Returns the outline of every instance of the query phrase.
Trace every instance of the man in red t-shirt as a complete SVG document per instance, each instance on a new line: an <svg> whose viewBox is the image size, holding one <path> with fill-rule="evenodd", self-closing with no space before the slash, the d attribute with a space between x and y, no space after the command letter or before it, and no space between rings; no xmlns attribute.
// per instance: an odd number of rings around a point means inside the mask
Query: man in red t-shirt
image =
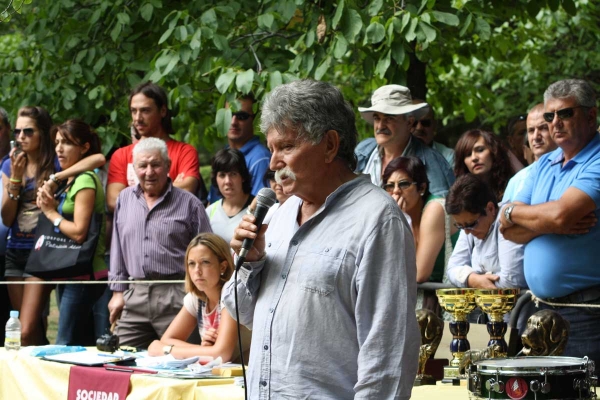
<svg viewBox="0 0 600 400"><path fill-rule="evenodd" d="M167 106L167 96L165 91L159 86L151 82L146 82L136 87L132 92L129 99L129 105L132 118L132 127L141 138L153 137L165 140L168 151L168 155L171 160L171 166L169 174L174 186L196 194L201 180L199 169L198 155L196 149L191 145L171 139L169 135L173 133L171 122L171 114ZM136 144L132 144L119 149L114 153L110 161L107 184L107 206L110 213L114 211L117 198L120 192L127 187L136 185L138 181L133 169L132 151Z"/></svg>

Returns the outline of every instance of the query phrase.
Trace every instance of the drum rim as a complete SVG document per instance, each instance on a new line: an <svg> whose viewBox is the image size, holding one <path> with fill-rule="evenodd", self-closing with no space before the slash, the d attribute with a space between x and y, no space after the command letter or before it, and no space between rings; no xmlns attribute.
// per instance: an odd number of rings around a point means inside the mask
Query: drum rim
<svg viewBox="0 0 600 400"><path fill-rule="evenodd" d="M545 373L549 375L560 374L573 374L581 372L586 373L588 360L583 358L555 356L531 356L529 357L517 357L480 360L474 363L477 369L477 372L491 374L499 373L500 375L507 374L515 374L532 373L541 374L545 368ZM530 361L532 362L525 366L505 365L497 365L496 362L499 361L509 362L512 360L522 360ZM549 366L543 366L535 365L535 360L539 360L560 362L560 364Z"/></svg>

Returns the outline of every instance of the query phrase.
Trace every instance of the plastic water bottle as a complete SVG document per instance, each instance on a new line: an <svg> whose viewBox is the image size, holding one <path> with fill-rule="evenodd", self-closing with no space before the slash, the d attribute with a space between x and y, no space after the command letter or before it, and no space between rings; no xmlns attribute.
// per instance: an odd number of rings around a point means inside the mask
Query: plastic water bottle
<svg viewBox="0 0 600 400"><path fill-rule="evenodd" d="M21 346L21 324L18 318L19 316L19 311L13 310L10 313L10 317L6 325L5 333L6 333L4 346L6 350L19 350Z"/></svg>

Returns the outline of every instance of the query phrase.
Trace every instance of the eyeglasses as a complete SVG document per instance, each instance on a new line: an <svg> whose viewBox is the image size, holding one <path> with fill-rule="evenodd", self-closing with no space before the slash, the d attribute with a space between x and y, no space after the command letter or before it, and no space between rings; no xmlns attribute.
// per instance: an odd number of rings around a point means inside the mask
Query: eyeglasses
<svg viewBox="0 0 600 400"><path fill-rule="evenodd" d="M478 224L480 220L480 218L484 215L480 215L474 222L468 224L462 225L455 223L454 224L455 227L460 230L473 230Z"/></svg>
<svg viewBox="0 0 600 400"><path fill-rule="evenodd" d="M392 194L396 186L397 187L401 190L405 190L409 188L411 185L415 185L418 183L414 182L410 182L406 180L402 180L404 181L395 182L391 182L383 185L383 189L387 192Z"/></svg>
<svg viewBox="0 0 600 400"><path fill-rule="evenodd" d="M567 119L573 117L574 113L574 109L579 108L588 108L590 107L582 106L577 106L575 107L566 108L559 110L554 111L556 112L547 112L543 113L543 117L545 121L551 123L554 119L555 114L558 118L562 120Z"/></svg>
<svg viewBox="0 0 600 400"><path fill-rule="evenodd" d="M25 128L23 129L15 129L14 128L13 133L15 137L19 136L22 131L27 137L32 137L34 134L35 130L32 128Z"/></svg>
<svg viewBox="0 0 600 400"><path fill-rule="evenodd" d="M431 127L432 123L432 120L430 119L420 119L422 120L417 120L413 121L412 125L413 127L417 127L417 126L420 122L422 126L426 128Z"/></svg>
<svg viewBox="0 0 600 400"><path fill-rule="evenodd" d="M244 111L240 111L235 113L234 114L233 112L232 117L236 117L238 120L243 121L244 121L252 117L252 115Z"/></svg>

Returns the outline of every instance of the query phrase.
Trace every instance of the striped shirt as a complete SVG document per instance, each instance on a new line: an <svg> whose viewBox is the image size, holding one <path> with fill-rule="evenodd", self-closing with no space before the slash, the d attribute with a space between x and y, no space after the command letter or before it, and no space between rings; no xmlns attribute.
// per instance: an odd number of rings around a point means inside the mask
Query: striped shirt
<svg viewBox="0 0 600 400"><path fill-rule="evenodd" d="M114 216L110 263L109 280L146 279L159 279L163 277L174 277L179 276L182 280L185 275L184 256L189 243L199 232L212 232L204 207L200 200L192 194L172 186L170 179L166 192L161 196L150 211L143 192L139 184L122 190L117 200ZM112 291L125 291L129 286L125 284L110 284Z"/></svg>

